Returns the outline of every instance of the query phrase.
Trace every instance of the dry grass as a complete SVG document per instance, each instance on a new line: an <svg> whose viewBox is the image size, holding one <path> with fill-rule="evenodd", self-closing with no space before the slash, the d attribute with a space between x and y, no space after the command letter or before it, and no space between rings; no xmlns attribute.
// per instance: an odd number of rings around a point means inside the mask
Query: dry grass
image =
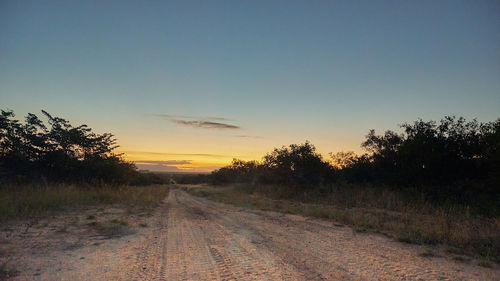
<svg viewBox="0 0 500 281"><path fill-rule="evenodd" d="M78 237L78 241L91 241L117 238L135 233L137 223L141 227L147 226L144 220L161 202L168 195L169 187L164 185L139 187L133 186L123 186L119 187L107 186L96 187L88 186L62 185L40 187L30 186L18 186L0 187L0 224L7 229L15 230L19 234L27 235L28 228L36 228L38 233L50 232L53 236L70 238ZM2 247L2 240L0 240L0 281L16 275L18 271L10 265L10 252L5 252L8 247ZM71 242L63 247L62 250L72 250L83 247L84 243L78 242ZM56 248L59 243L52 245Z"/></svg>
<svg viewBox="0 0 500 281"><path fill-rule="evenodd" d="M4 241L0 239L0 280L5 280L18 274L18 269L17 271L14 267L10 266L10 261L9 257L11 256L11 251L5 248L6 247L1 247L4 242ZM6 258L1 258L3 257L8 257Z"/></svg>
<svg viewBox="0 0 500 281"><path fill-rule="evenodd" d="M89 228L95 232L97 236L107 239L116 238L128 235L134 233L134 230L130 227L129 227L127 222L123 220L114 219L108 222L93 222L88 224Z"/></svg>
<svg viewBox="0 0 500 281"><path fill-rule="evenodd" d="M422 198L399 194L393 191L376 189L368 187L352 186L348 188L334 187L322 194L314 193L299 193L281 187L263 186L235 185L227 187L192 186L186 189L190 194L206 197L213 200L245 207L289 213L334 220L351 226L358 230L364 231L368 230L389 236L403 242L421 244L442 245L455 254L474 256L486 261L500 262L500 218L487 218L471 214L467 208L462 206L438 206L425 202Z"/></svg>
<svg viewBox="0 0 500 281"><path fill-rule="evenodd" d="M5 261L4 263L0 263L0 280L8 279L8 278L16 276L18 273L18 271L17 270L10 267L9 266Z"/></svg>
<svg viewBox="0 0 500 281"><path fill-rule="evenodd" d="M155 207L165 198L168 193L168 187L163 185L139 187L125 186L116 187L108 186L100 187L65 185L56 185L54 186L35 187L33 186L4 186L0 188L0 221L22 218L35 218L42 217L52 212L59 211L63 211L66 209L80 206L116 204L122 205L131 210L138 208L143 209L151 209Z"/></svg>

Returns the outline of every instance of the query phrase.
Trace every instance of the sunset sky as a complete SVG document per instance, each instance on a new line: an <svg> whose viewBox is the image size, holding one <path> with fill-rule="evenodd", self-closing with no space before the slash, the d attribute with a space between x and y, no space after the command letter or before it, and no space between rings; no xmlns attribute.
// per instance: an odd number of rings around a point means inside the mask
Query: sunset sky
<svg viewBox="0 0 500 281"><path fill-rule="evenodd" d="M115 135L127 160L135 161L140 168L158 171L206 172L229 163L234 157L246 160L258 160L275 147L310 140L325 157L330 152L350 150L361 152L360 144L370 128L379 132L419 118L437 120L446 115L457 115L489 122L500 117L500 1L176 1L0 1L0 109L14 109L17 118L23 118L28 112L39 113L43 109L76 125L85 123L99 133L110 132Z"/></svg>

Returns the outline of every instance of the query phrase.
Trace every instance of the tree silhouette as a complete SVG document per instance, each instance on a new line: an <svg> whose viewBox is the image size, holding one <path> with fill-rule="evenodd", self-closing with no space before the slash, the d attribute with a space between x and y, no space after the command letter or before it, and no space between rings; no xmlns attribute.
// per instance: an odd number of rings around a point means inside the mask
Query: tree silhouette
<svg viewBox="0 0 500 281"><path fill-rule="evenodd" d="M87 125L73 126L65 119L53 116L47 112L42 110L43 116L48 120L46 124L34 114L30 113L26 116L24 124L15 119L13 111L2 110L0 117L0 176L5 180L27 180L43 177L49 180L58 181L95 182L120 183L130 182L137 173L135 166L123 160L120 155L113 152L117 147L116 140L111 133L95 134Z"/></svg>
<svg viewBox="0 0 500 281"><path fill-rule="evenodd" d="M447 116L438 122L418 120L414 122L400 125L402 132L388 131L378 136L374 130L369 130L365 140L361 145L368 153L359 155L349 152L330 153L332 163L327 163L309 142L276 148L265 156L262 163L234 160L232 164L213 172L210 177L213 183L220 184L241 182L286 185L292 188L297 187L317 188L327 184L336 184L340 181L354 183L369 183L376 187L387 186L401 190L417 190L425 195L429 200L443 202L456 202L469 205L500 213L500 119L486 123L480 123L475 120L468 122L462 117Z"/></svg>

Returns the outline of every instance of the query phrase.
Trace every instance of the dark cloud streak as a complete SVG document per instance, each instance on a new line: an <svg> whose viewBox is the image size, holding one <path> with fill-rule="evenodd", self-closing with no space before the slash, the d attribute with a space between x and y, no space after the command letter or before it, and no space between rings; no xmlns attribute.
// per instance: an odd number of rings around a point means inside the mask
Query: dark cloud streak
<svg viewBox="0 0 500 281"><path fill-rule="evenodd" d="M216 121L235 121L232 119L221 117L207 116L203 117L186 115L179 115L159 114L152 114L152 116L153 116L166 119L186 119L197 120Z"/></svg>
<svg viewBox="0 0 500 281"><path fill-rule="evenodd" d="M120 151L126 154L141 154L152 155L171 156L191 156L210 157L218 157L216 158L224 157L228 157L228 155L213 154L195 153L168 153L158 152L140 151Z"/></svg>
<svg viewBox="0 0 500 281"><path fill-rule="evenodd" d="M208 121L192 121L176 119L170 119L171 122L182 125L196 127L200 128L215 129L240 129L240 127L234 125L216 122Z"/></svg>
<svg viewBox="0 0 500 281"><path fill-rule="evenodd" d="M264 137L259 136L243 135L235 135L235 137L242 138L252 138L261 139Z"/></svg>
<svg viewBox="0 0 500 281"><path fill-rule="evenodd" d="M242 127L235 125L219 122L216 121L230 121L231 119L220 117L200 117L181 115L157 114L151 114L153 116L168 120L173 123L184 126L188 126L197 128L212 129L239 129Z"/></svg>
<svg viewBox="0 0 500 281"><path fill-rule="evenodd" d="M176 160L158 161L143 160L141 161L133 161L137 164L148 165L188 165L192 163L192 161L190 160Z"/></svg>

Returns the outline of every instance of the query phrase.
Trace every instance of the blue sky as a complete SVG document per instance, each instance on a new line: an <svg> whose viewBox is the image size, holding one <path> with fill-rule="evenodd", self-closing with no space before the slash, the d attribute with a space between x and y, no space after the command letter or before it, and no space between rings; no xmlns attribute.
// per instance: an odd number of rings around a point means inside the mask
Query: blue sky
<svg viewBox="0 0 500 281"><path fill-rule="evenodd" d="M19 117L43 109L77 123L86 123L99 132L113 132L131 160L169 161L164 167L180 168L170 163L184 163L182 168L205 166L207 170L225 163L235 156L245 159L257 159L274 147L309 140L324 154L332 151L349 150L361 151L359 146L369 129L397 129L397 124L418 119L439 119L445 115L456 115L490 121L500 117L500 3L495 1L147 1L1 1L0 6L0 104L3 109L13 109ZM231 125L239 128L200 126L198 122L212 122Z"/></svg>

